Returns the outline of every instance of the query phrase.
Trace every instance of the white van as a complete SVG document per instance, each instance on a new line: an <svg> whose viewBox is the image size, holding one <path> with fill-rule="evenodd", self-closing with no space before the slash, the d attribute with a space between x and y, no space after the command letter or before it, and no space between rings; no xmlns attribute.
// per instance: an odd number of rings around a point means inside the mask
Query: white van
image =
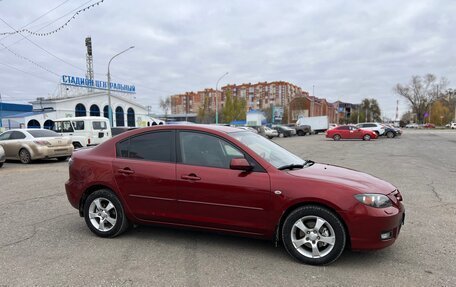
<svg viewBox="0 0 456 287"><path fill-rule="evenodd" d="M71 117L58 119L54 121L54 126L53 130L60 134L71 138L75 148L97 145L107 140L112 137L110 124L108 119L104 117L97 117L92 116L88 117Z"/></svg>

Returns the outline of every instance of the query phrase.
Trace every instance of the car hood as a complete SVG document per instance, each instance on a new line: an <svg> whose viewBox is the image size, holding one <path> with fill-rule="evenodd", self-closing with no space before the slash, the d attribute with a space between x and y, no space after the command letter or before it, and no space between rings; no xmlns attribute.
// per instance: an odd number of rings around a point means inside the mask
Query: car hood
<svg viewBox="0 0 456 287"><path fill-rule="evenodd" d="M315 163L311 166L297 170L288 171L288 173L293 176L305 178L311 180L324 182L352 189L362 193L378 193L387 195L396 189L395 186L383 180L368 174L350 169L332 165Z"/></svg>

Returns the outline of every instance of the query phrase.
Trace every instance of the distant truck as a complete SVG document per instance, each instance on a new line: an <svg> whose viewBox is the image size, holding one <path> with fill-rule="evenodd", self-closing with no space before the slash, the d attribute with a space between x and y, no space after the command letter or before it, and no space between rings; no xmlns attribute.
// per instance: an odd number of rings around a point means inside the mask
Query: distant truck
<svg viewBox="0 0 456 287"><path fill-rule="evenodd" d="M296 123L296 127L306 125L310 126L313 133L317 134L321 132L325 132L329 128L329 124L328 117L326 116L318 116L314 117L300 117Z"/></svg>
<svg viewBox="0 0 456 287"><path fill-rule="evenodd" d="M91 116L89 117L71 117L58 119L54 121L54 126L53 130L60 134L71 138L75 149L84 147L97 145L111 138L112 136L110 123L108 118L102 117L97 117Z"/></svg>

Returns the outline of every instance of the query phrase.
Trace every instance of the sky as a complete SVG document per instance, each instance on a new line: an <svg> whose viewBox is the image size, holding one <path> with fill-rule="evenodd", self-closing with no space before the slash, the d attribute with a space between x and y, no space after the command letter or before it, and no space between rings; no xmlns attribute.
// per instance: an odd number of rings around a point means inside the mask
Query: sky
<svg viewBox="0 0 456 287"><path fill-rule="evenodd" d="M112 56L131 46L136 47L115 58L110 65L112 81L136 86L135 100L144 105L150 105L154 113L160 113L159 100L170 95L216 87L217 78L228 72L218 85L279 81L287 81L299 86L313 95L329 100L358 103L365 98L377 98L384 117L394 118L397 99L402 114L409 108L407 102L394 93L393 87L398 83L408 83L413 75L432 73L439 77L446 77L452 88L456 88L456 16L456 1L449 0L379 1L197 1L131 1L107 0L71 18L76 11L98 2L86 0L0 0L0 33L25 28L38 33L53 31L71 19L64 28L47 36L36 36L24 33L0 37L0 92L3 102L26 103L37 98L57 94L61 75L85 76L86 66L85 36L92 36L95 80L106 80L108 62Z"/></svg>

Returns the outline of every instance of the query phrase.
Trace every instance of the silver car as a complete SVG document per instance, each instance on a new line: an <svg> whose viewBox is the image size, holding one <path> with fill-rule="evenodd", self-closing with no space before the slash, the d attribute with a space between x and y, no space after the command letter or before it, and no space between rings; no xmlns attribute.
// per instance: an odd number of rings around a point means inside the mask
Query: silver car
<svg viewBox="0 0 456 287"><path fill-rule="evenodd" d="M74 149L70 138L60 136L60 135L53 131L45 129L13 129L0 134L0 146L2 146L4 150L6 159L20 160L21 162L26 164L31 162L32 160L41 159L56 158L60 161L63 161L72 155Z"/></svg>
<svg viewBox="0 0 456 287"><path fill-rule="evenodd" d="M6 159L5 153L4 150L0 144L0 168L2 167Z"/></svg>

